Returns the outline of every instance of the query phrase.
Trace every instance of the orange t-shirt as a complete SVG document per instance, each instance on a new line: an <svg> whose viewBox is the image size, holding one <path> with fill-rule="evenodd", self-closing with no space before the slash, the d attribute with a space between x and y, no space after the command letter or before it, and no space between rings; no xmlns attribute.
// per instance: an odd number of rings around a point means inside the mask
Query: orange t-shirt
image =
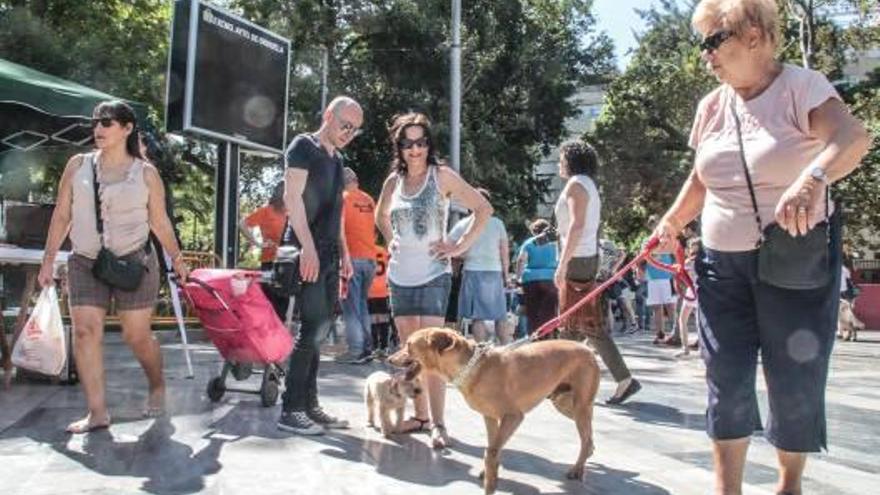
<svg viewBox="0 0 880 495"><path fill-rule="evenodd" d="M345 227L346 242L351 258L370 259L374 258L376 249L375 238L375 220L374 216L375 202L367 193L359 189L343 191L343 211Z"/></svg>
<svg viewBox="0 0 880 495"><path fill-rule="evenodd" d="M280 243L285 223L285 215L276 211L273 207L267 205L259 208L246 217L245 221L245 225L250 228L258 227L264 240L272 241L277 247ZM276 251L275 247L262 248L260 262L270 262L275 259Z"/></svg>
<svg viewBox="0 0 880 495"><path fill-rule="evenodd" d="M375 254L376 266L375 274L371 285L368 292L368 299L381 298L385 298L389 297L389 291L387 279L387 268L389 257L387 250L383 247L377 245Z"/></svg>

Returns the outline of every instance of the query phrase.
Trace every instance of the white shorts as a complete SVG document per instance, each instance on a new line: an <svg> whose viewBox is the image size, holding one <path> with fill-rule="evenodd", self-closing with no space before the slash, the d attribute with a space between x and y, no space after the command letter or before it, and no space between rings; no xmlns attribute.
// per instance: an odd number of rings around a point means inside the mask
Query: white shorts
<svg viewBox="0 0 880 495"><path fill-rule="evenodd" d="M663 279L661 280L648 280L648 292L646 304L649 306L672 304L676 304L676 298L673 294L671 284L669 279Z"/></svg>

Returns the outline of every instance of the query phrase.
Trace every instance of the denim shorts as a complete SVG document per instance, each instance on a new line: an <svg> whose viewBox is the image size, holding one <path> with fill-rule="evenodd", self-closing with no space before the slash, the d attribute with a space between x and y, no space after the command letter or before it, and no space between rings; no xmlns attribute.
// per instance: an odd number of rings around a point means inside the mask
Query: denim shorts
<svg viewBox="0 0 880 495"><path fill-rule="evenodd" d="M758 251L722 252L702 247L695 263L698 280L697 296L699 309L698 323L702 356L706 364L708 389L707 432L712 439L721 440L749 437L761 424L755 386L759 354L768 391L769 412L765 432L768 441L777 448L793 452L816 452L827 447L825 392L830 358L837 324L841 264L840 223L835 214L831 224L830 254L832 281L825 287L813 290L787 290L767 285L757 279Z"/></svg>
<svg viewBox="0 0 880 495"><path fill-rule="evenodd" d="M458 317L484 321L496 321L506 319L507 305L505 294L504 281L501 271L480 271L464 270L458 304Z"/></svg>
<svg viewBox="0 0 880 495"><path fill-rule="evenodd" d="M445 273L424 284L416 286L400 286L389 281L391 311L393 316L430 316L445 317L447 310L451 285L451 274Z"/></svg>

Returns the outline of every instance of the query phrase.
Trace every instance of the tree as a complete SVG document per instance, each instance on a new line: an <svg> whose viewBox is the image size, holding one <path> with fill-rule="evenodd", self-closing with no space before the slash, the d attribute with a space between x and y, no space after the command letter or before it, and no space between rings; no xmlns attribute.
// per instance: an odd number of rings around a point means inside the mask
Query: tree
<svg viewBox="0 0 880 495"><path fill-rule="evenodd" d="M606 80L614 68L609 38L596 33L589 0L485 0L463 2L463 55L462 174L473 183L494 191L497 212L511 225L520 228L542 198L548 184L533 175L533 167L563 136L564 120L577 112L569 100L579 86ZM347 163L358 172L365 188L376 195L392 160L386 129L393 114L413 109L426 112L434 119L440 152L448 148L449 81L448 66L450 7L448 0L231 0L221 3L260 25L291 38L293 44L289 109L291 134L316 129L320 120L320 78L322 58L327 53L330 95L350 94L363 103L367 113L363 134L345 152ZM158 118L162 111L170 7L165 0L104 0L100 2L69 2L58 0L0 0L0 55L29 66L150 105ZM176 201L180 208L194 208L184 215L184 242L196 225L212 225L199 220L206 210L196 196L211 194L210 170L212 147L188 141L177 148L179 166L192 168L175 187L175 194L193 199ZM265 192L265 178L260 168L278 166L247 157L242 171L244 194L256 198Z"/></svg>
<svg viewBox="0 0 880 495"><path fill-rule="evenodd" d="M648 216L662 211L671 203L691 168L693 155L688 146L688 138L697 102L715 83L700 61L697 37L690 28L690 9L681 9L674 1L664 0L659 7L641 12L648 26L626 71L608 86L603 109L594 129L584 139L596 145L602 163L597 180L603 190L603 217L608 235L634 247L645 231Z"/></svg>
<svg viewBox="0 0 880 495"><path fill-rule="evenodd" d="M496 194L496 210L510 225L519 226L534 210L548 185L533 176L533 165L562 138L564 119L577 111L568 101L578 85L603 80L613 71L609 39L596 33L588 1L510 0L463 2L463 89L461 173L471 182L488 188ZM350 94L366 107L365 132L345 152L349 164L357 171L366 190L377 194L392 158L386 130L393 115L410 110L423 111L433 118L440 150L447 150L449 101L448 54L451 12L448 0L366 0L336 3L309 1L271 2L256 0L239 0L232 3L247 15L293 39L292 127L298 132L316 127L320 54L325 48L328 54L330 94Z"/></svg>

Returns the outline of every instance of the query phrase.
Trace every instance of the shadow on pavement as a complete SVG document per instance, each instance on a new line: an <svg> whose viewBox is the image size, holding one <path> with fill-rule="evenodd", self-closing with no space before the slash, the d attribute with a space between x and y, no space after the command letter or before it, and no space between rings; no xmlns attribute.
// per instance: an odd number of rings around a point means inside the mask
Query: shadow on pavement
<svg viewBox="0 0 880 495"><path fill-rule="evenodd" d="M46 423L60 423L56 419L44 417L52 414L41 408L34 411L10 430L23 429L23 435L50 446L54 450L84 467L102 475L147 478L140 487L144 492L160 495L171 495L197 493L205 488L204 477L219 472L222 466L218 460L224 441L208 437L208 444L196 453L192 447L172 439L175 428L168 417L161 417L153 420L149 428L137 437L114 433L108 429L96 430L82 436L82 443L77 445L61 424L56 428L46 428ZM114 425L123 425L134 421L114 417ZM28 427L32 423L38 427Z"/></svg>
<svg viewBox="0 0 880 495"><path fill-rule="evenodd" d="M387 441L367 439L338 433L317 438L316 441L327 445L322 454L339 459L359 463L371 464L379 474L411 483L428 486L445 486L457 481L465 481L481 487L477 472L471 472L470 465L451 459L442 451L436 451L428 446L425 441L406 435L396 436ZM537 488L518 482L503 479L499 481L498 490L503 492L528 495L541 493Z"/></svg>
<svg viewBox="0 0 880 495"><path fill-rule="evenodd" d="M639 472L614 469L608 466L588 461L583 482L568 480L564 477L571 465L552 461L537 455L513 449L504 448L501 457L501 469L499 473L499 489L507 491L510 487L505 487L505 471L514 471L559 480L561 493L621 493L629 495L670 495L670 492L658 486L636 479L640 474ZM485 449L459 441L450 448L471 456L482 458ZM539 493L537 492L521 492L515 489L511 493Z"/></svg>
<svg viewBox="0 0 880 495"><path fill-rule="evenodd" d="M608 408L628 417L629 416L636 421L656 425L660 425L676 427L698 431L705 431L706 425L705 416L701 414L686 413L675 407L669 406L662 404L634 401L630 401L621 406L612 407Z"/></svg>

